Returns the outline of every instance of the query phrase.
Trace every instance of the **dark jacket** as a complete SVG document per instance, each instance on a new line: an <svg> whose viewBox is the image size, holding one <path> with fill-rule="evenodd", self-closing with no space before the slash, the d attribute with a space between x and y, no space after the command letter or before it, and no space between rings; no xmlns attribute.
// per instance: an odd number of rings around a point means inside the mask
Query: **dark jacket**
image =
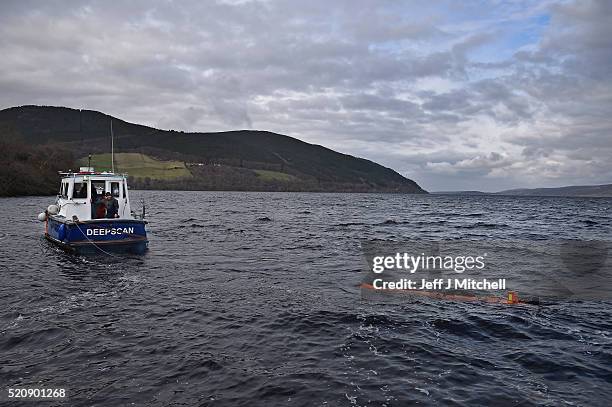
<svg viewBox="0 0 612 407"><path fill-rule="evenodd" d="M112 199L104 201L106 202L106 217L109 218L114 218L118 213L118 208L119 210L118 204L118 200L113 197L110 198Z"/></svg>

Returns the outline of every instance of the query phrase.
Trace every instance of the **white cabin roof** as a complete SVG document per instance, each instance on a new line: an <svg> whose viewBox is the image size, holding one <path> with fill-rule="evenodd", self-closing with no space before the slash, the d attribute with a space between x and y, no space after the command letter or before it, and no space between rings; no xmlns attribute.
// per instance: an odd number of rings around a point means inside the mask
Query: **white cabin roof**
<svg viewBox="0 0 612 407"><path fill-rule="evenodd" d="M74 179L75 181L88 180L124 180L127 176L127 174L120 174L109 172L82 171L76 172L72 172L59 172L63 179Z"/></svg>

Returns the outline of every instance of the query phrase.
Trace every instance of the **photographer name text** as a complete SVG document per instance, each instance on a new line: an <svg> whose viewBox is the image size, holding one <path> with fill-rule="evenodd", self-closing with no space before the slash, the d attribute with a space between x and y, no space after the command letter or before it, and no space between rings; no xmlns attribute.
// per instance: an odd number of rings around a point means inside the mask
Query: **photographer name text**
<svg viewBox="0 0 612 407"><path fill-rule="evenodd" d="M381 278L373 280L372 285L374 289L383 290L426 290L430 291L445 290L506 290L506 279L500 279L490 280L485 278L481 279L463 278L449 278L445 279L441 278L431 279L410 279L404 278L393 281L386 281Z"/></svg>

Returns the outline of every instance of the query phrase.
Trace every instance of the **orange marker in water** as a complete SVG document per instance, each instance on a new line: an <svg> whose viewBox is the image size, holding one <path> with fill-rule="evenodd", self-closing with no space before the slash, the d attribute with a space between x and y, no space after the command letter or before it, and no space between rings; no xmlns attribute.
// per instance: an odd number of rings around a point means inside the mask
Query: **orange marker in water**
<svg viewBox="0 0 612 407"><path fill-rule="evenodd" d="M390 292L394 291L400 294L402 293L414 296L422 296L437 299L461 301L479 301L488 303L505 304L512 305L517 304L540 305L550 305L541 302L539 298L525 298L521 300L516 291L509 291L506 297L492 296L461 295L455 294L449 294L438 292L415 290L401 290L377 289L371 284L365 283L361 283L360 287L363 289L386 292Z"/></svg>
<svg viewBox="0 0 612 407"><path fill-rule="evenodd" d="M513 291L509 291L507 297L507 303L510 304L515 304L519 303L519 299L517 293Z"/></svg>

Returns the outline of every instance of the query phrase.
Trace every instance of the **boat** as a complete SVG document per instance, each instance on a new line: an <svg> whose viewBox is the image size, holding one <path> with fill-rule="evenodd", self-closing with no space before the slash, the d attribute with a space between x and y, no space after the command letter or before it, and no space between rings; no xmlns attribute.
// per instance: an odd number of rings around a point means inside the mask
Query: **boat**
<svg viewBox="0 0 612 407"><path fill-rule="evenodd" d="M47 209L38 215L39 220L45 222L44 238L67 251L78 254L124 252L143 254L148 250L144 202L141 214L134 213L131 208L126 174L117 174L113 172L95 172L93 167L81 167L78 172L62 172L60 188L55 204L49 205ZM108 205L113 209L107 212L102 200L109 193L108 201L116 200L117 205Z"/></svg>

